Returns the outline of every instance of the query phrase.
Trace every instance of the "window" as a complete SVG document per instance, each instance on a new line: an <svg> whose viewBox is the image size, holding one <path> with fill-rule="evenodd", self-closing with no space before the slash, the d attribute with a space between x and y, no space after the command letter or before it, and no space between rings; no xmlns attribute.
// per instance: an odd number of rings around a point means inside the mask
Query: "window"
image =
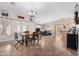
<svg viewBox="0 0 79 59"><path fill-rule="evenodd" d="M11 35L11 26L9 24L6 28L6 32L8 36Z"/></svg>

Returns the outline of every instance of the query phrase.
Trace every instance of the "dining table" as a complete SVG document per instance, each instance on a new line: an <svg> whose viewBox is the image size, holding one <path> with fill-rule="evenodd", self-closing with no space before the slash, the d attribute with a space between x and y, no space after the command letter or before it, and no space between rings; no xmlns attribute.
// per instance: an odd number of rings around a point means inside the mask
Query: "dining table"
<svg viewBox="0 0 79 59"><path fill-rule="evenodd" d="M25 45L27 46L28 41L30 40L30 36L31 38L33 34L29 34L23 33L22 35L21 33L23 43L27 44Z"/></svg>
<svg viewBox="0 0 79 59"><path fill-rule="evenodd" d="M25 45L27 46L29 42L32 43L29 41L33 41L32 40L36 39L39 34L35 32L31 33L23 33L19 35L21 35L23 44L27 44Z"/></svg>

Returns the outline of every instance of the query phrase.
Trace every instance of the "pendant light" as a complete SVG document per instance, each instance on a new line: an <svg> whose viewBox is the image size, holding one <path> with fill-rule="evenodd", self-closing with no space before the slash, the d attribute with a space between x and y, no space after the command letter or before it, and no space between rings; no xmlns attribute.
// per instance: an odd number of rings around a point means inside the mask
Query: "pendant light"
<svg viewBox="0 0 79 59"><path fill-rule="evenodd" d="M33 3L32 1L30 5L32 6L30 6L31 8L30 12L28 14L30 22L31 21L35 21L35 18L37 14L37 12L34 12L33 9Z"/></svg>

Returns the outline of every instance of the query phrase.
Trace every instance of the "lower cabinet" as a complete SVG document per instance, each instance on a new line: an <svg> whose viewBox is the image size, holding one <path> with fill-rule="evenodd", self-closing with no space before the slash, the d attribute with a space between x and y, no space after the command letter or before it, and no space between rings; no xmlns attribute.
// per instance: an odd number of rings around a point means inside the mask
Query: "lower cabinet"
<svg viewBox="0 0 79 59"><path fill-rule="evenodd" d="M67 48L70 48L74 50L78 50L78 35L76 34L67 34Z"/></svg>

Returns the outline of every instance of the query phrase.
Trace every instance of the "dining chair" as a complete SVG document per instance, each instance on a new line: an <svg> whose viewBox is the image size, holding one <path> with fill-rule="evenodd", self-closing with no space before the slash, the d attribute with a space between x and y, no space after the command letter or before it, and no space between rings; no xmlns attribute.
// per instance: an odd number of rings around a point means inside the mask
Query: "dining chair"
<svg viewBox="0 0 79 59"><path fill-rule="evenodd" d="M14 37L17 42L15 45L16 49L17 49L21 46L22 46L24 41L21 39L22 40L17 39L19 38L17 33L15 31L14 33Z"/></svg>
<svg viewBox="0 0 79 59"><path fill-rule="evenodd" d="M29 31L25 31L25 35L26 33L25 37L25 41L26 47L28 45L30 37L29 39Z"/></svg>
<svg viewBox="0 0 79 59"><path fill-rule="evenodd" d="M42 36L41 32L36 32L37 34L36 35L37 45L39 45L39 41L41 40Z"/></svg>
<svg viewBox="0 0 79 59"><path fill-rule="evenodd" d="M38 41L37 44L39 43L40 38L38 33L34 32L33 32L31 40L30 39L31 44L35 45L36 43L36 41Z"/></svg>

